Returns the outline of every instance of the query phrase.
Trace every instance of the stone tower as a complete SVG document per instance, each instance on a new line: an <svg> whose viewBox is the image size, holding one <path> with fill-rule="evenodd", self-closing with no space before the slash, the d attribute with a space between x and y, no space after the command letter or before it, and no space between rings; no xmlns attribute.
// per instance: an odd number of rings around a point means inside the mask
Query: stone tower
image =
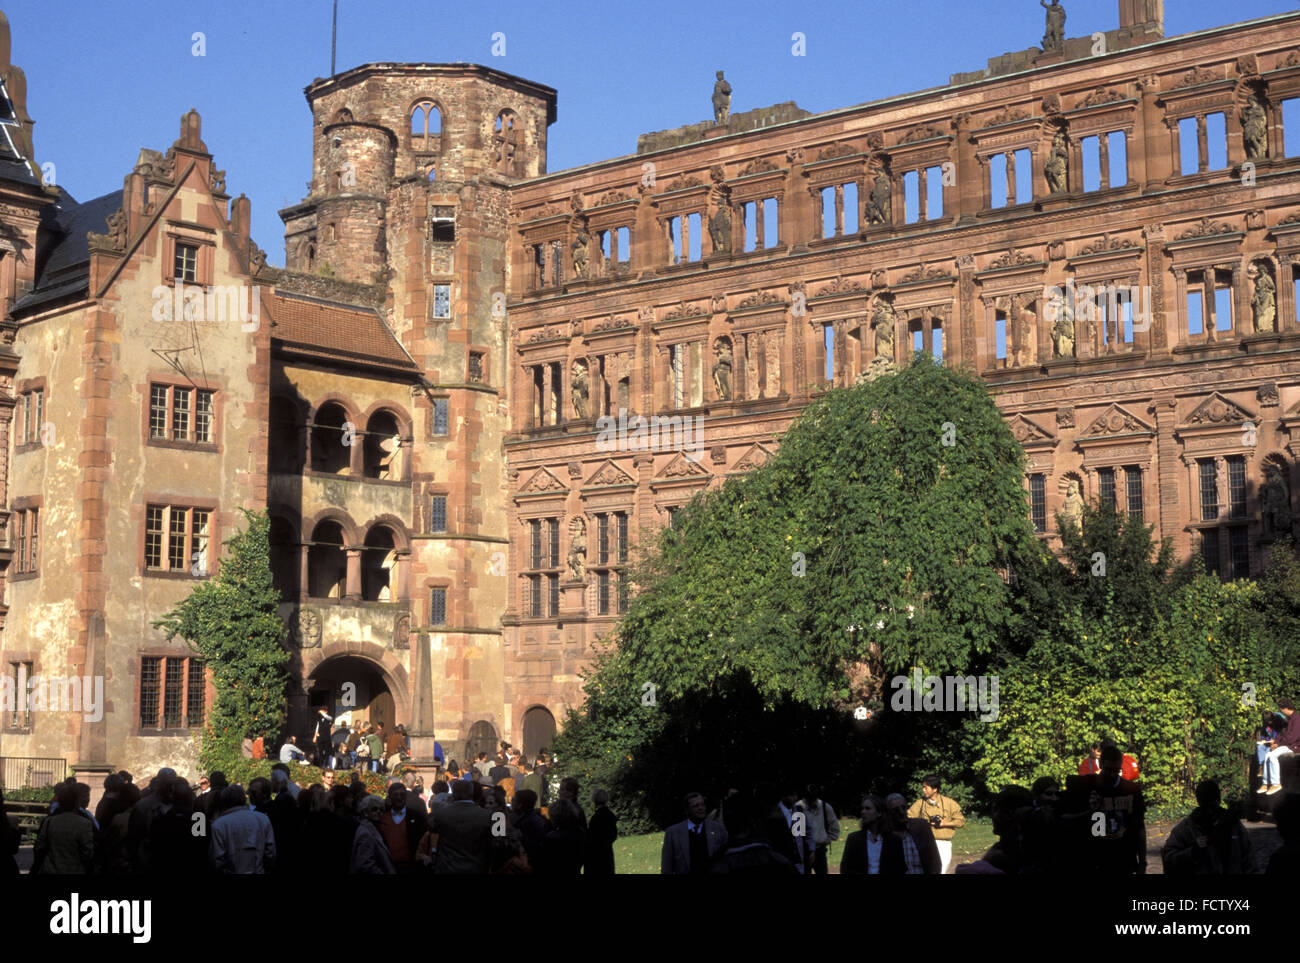
<svg viewBox="0 0 1300 963"><path fill-rule="evenodd" d="M546 173L546 130L556 117L554 89L471 64L368 64L311 84L305 91L313 116L313 175L308 198L285 212L287 273L330 277L331 298L352 285L371 303L383 303L383 318L425 378L412 392L411 510L411 645L428 658L413 659L413 735L435 733L445 746L465 740L474 724L504 733L515 727L505 689L506 665L499 618L506 607L507 481L501 441L509 429L506 393L508 336L504 309L509 259L509 196L512 183Z"/></svg>

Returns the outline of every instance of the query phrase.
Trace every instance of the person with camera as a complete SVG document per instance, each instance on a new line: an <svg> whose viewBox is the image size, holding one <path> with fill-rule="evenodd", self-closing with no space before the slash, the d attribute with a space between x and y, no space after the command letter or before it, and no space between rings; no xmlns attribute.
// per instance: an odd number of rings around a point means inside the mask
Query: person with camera
<svg viewBox="0 0 1300 963"><path fill-rule="evenodd" d="M942 873L947 874L951 862L952 842L956 830L965 826L965 819L960 807L956 802L940 793L941 781L937 774L928 774L922 780L922 797L915 802L907 813L908 817L923 819L931 825L942 864Z"/></svg>

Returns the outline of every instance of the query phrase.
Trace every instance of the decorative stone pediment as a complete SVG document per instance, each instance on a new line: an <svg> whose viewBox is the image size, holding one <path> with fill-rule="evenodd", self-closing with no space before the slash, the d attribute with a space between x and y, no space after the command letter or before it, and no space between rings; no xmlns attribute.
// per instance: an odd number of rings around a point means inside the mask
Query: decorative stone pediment
<svg viewBox="0 0 1300 963"><path fill-rule="evenodd" d="M625 471L620 468L611 460L606 460L587 480L584 487L601 487L623 485L635 485L635 479Z"/></svg>
<svg viewBox="0 0 1300 963"><path fill-rule="evenodd" d="M732 473L747 472L765 465L773 458L773 453L761 444L754 444L740 457L732 469Z"/></svg>
<svg viewBox="0 0 1300 963"><path fill-rule="evenodd" d="M1008 420L1008 425L1013 435L1020 444L1027 449L1054 446L1058 440L1053 434L1022 414L1017 414Z"/></svg>
<svg viewBox="0 0 1300 963"><path fill-rule="evenodd" d="M694 477L707 477L711 474L708 469L684 453L680 453L657 474L656 479L672 479Z"/></svg>
<svg viewBox="0 0 1300 963"><path fill-rule="evenodd" d="M545 468L541 468L532 475L519 489L519 494L549 493L563 491L567 491L568 487L558 478Z"/></svg>
<svg viewBox="0 0 1300 963"><path fill-rule="evenodd" d="M1214 393L1198 405L1184 422L1184 426L1199 427L1212 427L1228 425L1235 426L1247 421L1254 421L1256 417L1239 405L1226 398L1218 392Z"/></svg>
<svg viewBox="0 0 1300 963"><path fill-rule="evenodd" d="M1091 440L1141 434L1154 434L1154 428L1121 405L1112 404L1106 411L1092 421L1079 437L1079 441Z"/></svg>

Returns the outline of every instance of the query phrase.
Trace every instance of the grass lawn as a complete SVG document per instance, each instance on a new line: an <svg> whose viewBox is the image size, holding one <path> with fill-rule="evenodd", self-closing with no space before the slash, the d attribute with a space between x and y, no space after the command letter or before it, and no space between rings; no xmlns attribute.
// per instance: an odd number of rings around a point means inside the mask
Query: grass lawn
<svg viewBox="0 0 1300 963"><path fill-rule="evenodd" d="M616 870L621 874L659 874L663 832L644 835L621 837L614 844ZM980 858L996 840L989 819L968 816L965 827L954 836L953 859L954 865ZM832 872L837 872L846 836L859 828L858 820L841 819L841 838L830 847L828 862Z"/></svg>

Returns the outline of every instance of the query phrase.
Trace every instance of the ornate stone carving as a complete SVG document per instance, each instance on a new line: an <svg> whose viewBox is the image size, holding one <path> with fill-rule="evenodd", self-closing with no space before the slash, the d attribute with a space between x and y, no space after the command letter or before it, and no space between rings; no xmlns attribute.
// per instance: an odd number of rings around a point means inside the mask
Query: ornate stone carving
<svg viewBox="0 0 1300 963"><path fill-rule="evenodd" d="M1267 538L1290 537L1292 528L1291 495L1284 468L1275 461L1269 460L1264 466L1265 480L1260 489L1262 534Z"/></svg>
<svg viewBox="0 0 1300 963"><path fill-rule="evenodd" d="M850 155L856 152L854 148L849 144L845 142L834 143L820 150L819 159L824 160Z"/></svg>
<svg viewBox="0 0 1300 963"><path fill-rule="evenodd" d="M721 464L725 464L726 460L726 447L722 445L715 445L710 448L710 459L712 463L716 465Z"/></svg>
<svg viewBox="0 0 1300 963"><path fill-rule="evenodd" d="M403 613L396 618L394 625L393 648L397 650L404 650L409 649L409 640L411 625L411 618L409 614Z"/></svg>
<svg viewBox="0 0 1300 963"><path fill-rule="evenodd" d="M1223 79L1216 71L1208 68L1193 68L1181 77L1177 83L1177 87L1185 87L1214 82Z"/></svg>
<svg viewBox="0 0 1300 963"><path fill-rule="evenodd" d="M824 296L836 294L856 292L863 292L866 290L860 282L853 280L845 280L842 276L838 276L832 281L823 287L818 291L816 296Z"/></svg>
<svg viewBox="0 0 1300 963"><path fill-rule="evenodd" d="M660 473L661 477L670 478L698 476L709 476L709 470L684 454L680 454Z"/></svg>
<svg viewBox="0 0 1300 963"><path fill-rule="evenodd" d="M572 461L567 464L567 471L570 478L571 479L575 480L580 478L583 470L580 462Z"/></svg>
<svg viewBox="0 0 1300 963"><path fill-rule="evenodd" d="M520 489L520 493L529 493L566 491L568 487L546 469L541 467Z"/></svg>
<svg viewBox="0 0 1300 963"><path fill-rule="evenodd" d="M1236 60L1235 67L1238 73L1244 77L1251 77L1259 74L1258 59L1254 53L1248 53L1239 56Z"/></svg>
<svg viewBox="0 0 1300 963"><path fill-rule="evenodd" d="M944 269L938 267L926 269L924 265L920 265L914 270L903 277L899 283L909 283L937 279L947 279L951 277Z"/></svg>
<svg viewBox="0 0 1300 963"><path fill-rule="evenodd" d="M1022 415L1017 415L1011 422L1009 426L1014 438L1023 445L1028 443L1048 441L1052 440L1052 434Z"/></svg>
<svg viewBox="0 0 1300 963"><path fill-rule="evenodd" d="M115 251L124 251L127 239L127 220L121 208L111 214L107 220L107 232L103 234L88 232L87 239L90 244Z"/></svg>
<svg viewBox="0 0 1300 963"><path fill-rule="evenodd" d="M1278 69L1300 66L1300 49L1293 51L1278 65Z"/></svg>
<svg viewBox="0 0 1300 963"><path fill-rule="evenodd" d="M1276 288L1269 265L1262 261L1251 262L1247 270L1247 276L1253 283L1253 292L1251 304L1255 333L1273 333L1276 329Z"/></svg>
<svg viewBox="0 0 1300 963"><path fill-rule="evenodd" d="M571 391L572 403L575 415L578 419L582 420L588 417L587 405L589 396L588 369L586 362L580 359L574 361L571 370Z"/></svg>
<svg viewBox="0 0 1300 963"><path fill-rule="evenodd" d="M654 320L654 307L645 306L638 310L638 322L643 324L646 323L652 323Z"/></svg>
<svg viewBox="0 0 1300 963"><path fill-rule="evenodd" d="M586 583L586 523L584 517L578 516L572 519L569 529L570 537L570 546L567 561L570 579Z"/></svg>
<svg viewBox="0 0 1300 963"><path fill-rule="evenodd" d="M1053 241L1048 244L1047 252L1049 261L1059 261L1065 258L1065 245L1063 241Z"/></svg>
<svg viewBox="0 0 1300 963"><path fill-rule="evenodd" d="M801 147L794 147L787 150L786 155L787 162L791 164L802 164L805 159L805 149Z"/></svg>
<svg viewBox="0 0 1300 963"><path fill-rule="evenodd" d="M1093 437L1143 433L1147 433L1150 429L1122 407L1118 405L1113 405L1093 421L1083 433L1084 437Z"/></svg>
<svg viewBox="0 0 1300 963"><path fill-rule="evenodd" d="M873 179L869 197L866 207L866 220L868 225L892 225L892 181L887 172L882 168L876 174Z"/></svg>
<svg viewBox="0 0 1300 963"><path fill-rule="evenodd" d="M1068 189L1069 152L1064 131L1059 129L1055 133L1052 145L1044 165L1044 172L1050 194L1065 193Z"/></svg>
<svg viewBox="0 0 1300 963"><path fill-rule="evenodd" d="M293 643L297 647L303 649L317 648L321 645L322 633L322 623L320 615L315 610L299 608L292 632Z"/></svg>
<svg viewBox="0 0 1300 963"><path fill-rule="evenodd" d="M1266 111L1258 96L1251 96L1241 112L1243 139L1248 161L1257 161L1265 159L1268 155L1268 125Z"/></svg>
<svg viewBox="0 0 1300 963"><path fill-rule="evenodd" d="M1102 238L1078 251L1080 256L1120 250L1135 249L1135 245L1126 240L1114 237L1108 233L1104 233Z"/></svg>
<svg viewBox="0 0 1300 963"><path fill-rule="evenodd" d="M1239 406L1215 392L1195 409L1188 418L1186 423L1190 425L1213 425L1241 423L1248 420L1253 420L1251 415Z"/></svg>
<svg viewBox="0 0 1300 963"><path fill-rule="evenodd" d="M1050 115L1061 113L1061 103L1059 93L1051 92L1044 95L1040 105L1044 113Z"/></svg>
<svg viewBox="0 0 1300 963"><path fill-rule="evenodd" d="M732 86L724 79L724 71L720 70L716 72L716 79L712 96L715 124L724 125L729 123Z"/></svg>
<svg viewBox="0 0 1300 963"><path fill-rule="evenodd" d="M690 304L683 302L663 316L663 320L667 321L699 315L704 313L702 308L697 304Z"/></svg>
<svg viewBox="0 0 1300 963"><path fill-rule="evenodd" d="M905 144L933 138L946 136L943 131L935 127L922 124L909 129L903 136L900 142Z"/></svg>
<svg viewBox="0 0 1300 963"><path fill-rule="evenodd" d="M1276 384L1271 382L1260 385L1257 391L1257 399L1263 407L1277 407L1280 403L1279 391Z"/></svg>
<svg viewBox="0 0 1300 963"><path fill-rule="evenodd" d="M605 192L599 199L596 206L600 206L629 200L633 199L629 195L624 192L616 190Z"/></svg>
<svg viewBox="0 0 1300 963"><path fill-rule="evenodd" d="M1034 263L1034 258L1031 256L1014 248L1012 248L989 264L989 268L992 269L1030 264Z"/></svg>
<svg viewBox="0 0 1300 963"><path fill-rule="evenodd" d="M1232 233L1232 227L1220 222L1215 222L1209 218L1204 218L1195 225L1177 236L1177 240L1183 240Z"/></svg>
<svg viewBox="0 0 1300 963"><path fill-rule="evenodd" d="M771 460L772 454L768 449L756 443L736 462L732 472L740 472L749 471L764 466Z"/></svg>
<svg viewBox="0 0 1300 963"><path fill-rule="evenodd" d="M1008 107L987 120L983 127L988 128L1004 124L1027 119L1031 116L1028 111L1018 108Z"/></svg>
<svg viewBox="0 0 1300 963"><path fill-rule="evenodd" d="M1046 20L1045 33L1042 44L1042 48L1045 53L1056 52L1064 48L1066 13L1059 0L1052 0L1050 5L1044 0L1040 0L1040 4L1046 11Z"/></svg>
<svg viewBox="0 0 1300 963"><path fill-rule="evenodd" d="M1072 429L1076 427L1075 414L1073 405L1059 407L1056 413L1056 422L1059 428L1063 429L1068 428Z"/></svg>
<svg viewBox="0 0 1300 963"><path fill-rule="evenodd" d="M731 249L732 220L731 220L730 205L724 201L717 208L709 220L709 230L712 248L715 253L729 253Z"/></svg>
<svg viewBox="0 0 1300 963"><path fill-rule="evenodd" d="M771 292L758 292L743 299L739 303L738 307L743 308L780 303L781 299Z"/></svg>
<svg viewBox="0 0 1300 963"><path fill-rule="evenodd" d="M548 340L555 340L565 337L565 333L558 327L554 326L550 326L536 330L529 338L527 343L535 343Z"/></svg>
<svg viewBox="0 0 1300 963"><path fill-rule="evenodd" d="M1083 513L1084 505L1078 480L1071 478L1067 481L1066 496L1060 516L1060 522L1063 527L1070 527L1078 525Z"/></svg>
<svg viewBox="0 0 1300 963"><path fill-rule="evenodd" d="M867 138L867 145L870 150L877 151L883 150L884 144L884 138L882 133L876 131L868 133Z"/></svg>
<svg viewBox="0 0 1300 963"><path fill-rule="evenodd" d="M879 290L888 287L888 280L887 271L883 269L877 269L872 272L870 277L872 289Z"/></svg>
<svg viewBox="0 0 1300 963"><path fill-rule="evenodd" d="M587 279L589 262L589 246L590 238L586 232L580 230L576 235L571 246L574 275L576 279Z"/></svg>
<svg viewBox="0 0 1300 963"><path fill-rule="evenodd" d="M892 362L894 357L896 314L892 305L888 300L882 298L877 300L872 316L871 326L874 333L874 358L884 358Z"/></svg>
<svg viewBox="0 0 1300 963"><path fill-rule="evenodd" d="M635 480L626 472L621 469L611 461L606 461L588 480L586 484L589 487L609 486L634 484Z"/></svg>
<svg viewBox="0 0 1300 963"><path fill-rule="evenodd" d="M596 333L613 330L631 328L633 323L626 318L612 318L596 324L591 328L591 333Z"/></svg>
<svg viewBox="0 0 1300 963"><path fill-rule="evenodd" d="M718 399L725 401L731 399L733 358L732 349L729 339L720 338L715 342L714 351L716 360L712 370L714 384Z"/></svg>
<svg viewBox="0 0 1300 963"><path fill-rule="evenodd" d="M1124 99L1122 92L1102 86L1097 86L1089 95L1079 102L1077 108L1087 108L1115 102Z"/></svg>
<svg viewBox="0 0 1300 963"><path fill-rule="evenodd" d="M1076 353L1075 334L1075 329L1072 312L1067 306L1063 306L1058 309L1056 318L1052 330L1053 356L1057 358L1074 358Z"/></svg>
<svg viewBox="0 0 1300 963"><path fill-rule="evenodd" d="M752 161L740 170L739 176L747 176L759 173L775 171L779 169L777 165L767 158L759 158Z"/></svg>

